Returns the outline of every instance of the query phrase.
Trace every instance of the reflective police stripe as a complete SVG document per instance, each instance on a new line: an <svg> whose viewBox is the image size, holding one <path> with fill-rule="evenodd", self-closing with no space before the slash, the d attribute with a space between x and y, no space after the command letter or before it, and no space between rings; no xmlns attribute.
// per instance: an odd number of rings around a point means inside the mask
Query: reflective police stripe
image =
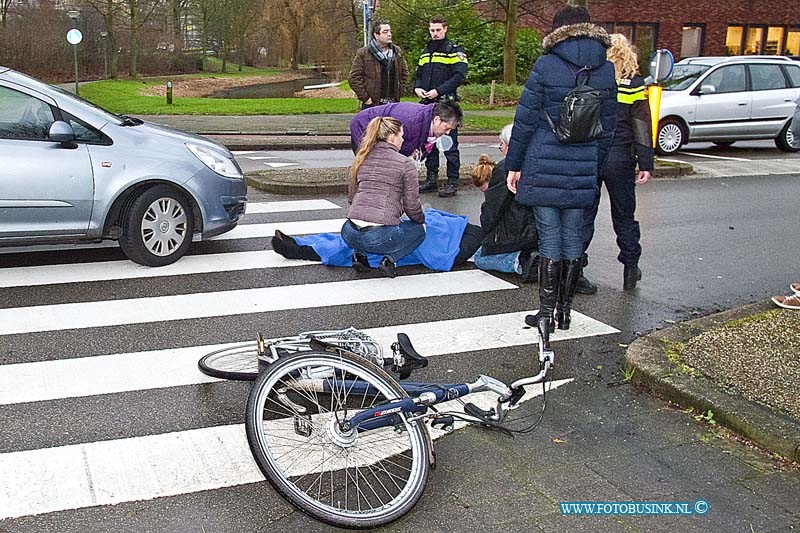
<svg viewBox="0 0 800 533"><path fill-rule="evenodd" d="M466 56L460 57L464 54L459 55L457 52L455 53L446 54L442 53L426 54L420 57L419 64L421 66L429 63L452 64L463 62L464 63L468 63Z"/></svg>
<svg viewBox="0 0 800 533"><path fill-rule="evenodd" d="M632 104L637 101L646 100L646 92L644 86L640 86L634 88L618 87L618 102L625 104Z"/></svg>

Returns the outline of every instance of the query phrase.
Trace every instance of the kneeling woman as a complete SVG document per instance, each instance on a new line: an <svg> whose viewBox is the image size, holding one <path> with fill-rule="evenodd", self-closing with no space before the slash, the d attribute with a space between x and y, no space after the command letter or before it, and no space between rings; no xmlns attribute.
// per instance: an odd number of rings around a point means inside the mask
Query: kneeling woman
<svg viewBox="0 0 800 533"><path fill-rule="evenodd" d="M347 213L347 220L341 229L341 237L354 251L353 266L358 270L370 269L365 253L384 255L378 269L386 276L395 278L395 267L397 262L417 248L425 237L425 217L420 202L417 170L413 161L398 152L403 142L403 129L401 121L388 117L376 117L369 123L351 168L348 195L351 204Z"/></svg>

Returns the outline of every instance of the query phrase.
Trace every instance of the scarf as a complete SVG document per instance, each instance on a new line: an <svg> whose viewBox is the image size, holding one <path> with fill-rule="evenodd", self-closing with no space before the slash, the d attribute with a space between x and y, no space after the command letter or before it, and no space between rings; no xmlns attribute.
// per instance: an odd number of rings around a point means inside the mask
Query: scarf
<svg viewBox="0 0 800 533"><path fill-rule="evenodd" d="M368 49L385 68L391 69L395 56L393 45L390 44L388 50L384 52L373 37L368 44Z"/></svg>

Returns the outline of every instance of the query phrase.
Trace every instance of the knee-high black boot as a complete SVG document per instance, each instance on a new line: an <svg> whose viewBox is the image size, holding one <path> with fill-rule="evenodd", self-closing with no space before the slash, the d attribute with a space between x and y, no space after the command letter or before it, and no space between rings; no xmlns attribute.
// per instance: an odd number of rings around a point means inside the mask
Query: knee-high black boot
<svg viewBox="0 0 800 533"><path fill-rule="evenodd" d="M557 300L561 275L562 261L540 256L539 259L539 310L537 314L533 315L526 315L525 320L526 324L537 327L541 338L542 346L548 350L550 349L549 338L549 334L555 331L555 325L553 319L553 315Z"/></svg>
<svg viewBox="0 0 800 533"><path fill-rule="evenodd" d="M568 330L570 326L572 301L576 292L580 276L583 268L582 259L573 260L564 260L561 275L561 286L559 292L557 305L556 318L557 328L564 330Z"/></svg>
<svg viewBox="0 0 800 533"><path fill-rule="evenodd" d="M320 257L311 246L298 245L294 238L285 234L278 230L275 230L274 235L271 242L273 250L277 253L288 259L297 259L313 261L321 261Z"/></svg>

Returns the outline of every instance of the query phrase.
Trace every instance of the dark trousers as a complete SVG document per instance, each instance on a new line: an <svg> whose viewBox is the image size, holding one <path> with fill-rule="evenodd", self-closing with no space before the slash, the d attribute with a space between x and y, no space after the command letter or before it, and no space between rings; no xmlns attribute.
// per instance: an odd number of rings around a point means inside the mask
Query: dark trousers
<svg viewBox="0 0 800 533"><path fill-rule="evenodd" d="M585 218L583 231L584 253L589 246L594 234L594 222L597 214L603 182L609 194L612 222L613 228L617 236L616 242L620 250L618 260L626 266L637 266L641 253L639 224L634 218L636 206L635 184L636 174L636 162L630 145L611 146L605 165L602 167L598 180L598 192L593 206L585 211Z"/></svg>
<svg viewBox="0 0 800 533"><path fill-rule="evenodd" d="M458 133L457 129L452 129L449 135L453 139L453 144L450 150L444 152L447 163L447 175L448 183L456 184L458 182L460 166L460 154L458 148ZM438 148L434 145L431 151L428 155L426 161L427 177L438 176L440 161L439 152Z"/></svg>

